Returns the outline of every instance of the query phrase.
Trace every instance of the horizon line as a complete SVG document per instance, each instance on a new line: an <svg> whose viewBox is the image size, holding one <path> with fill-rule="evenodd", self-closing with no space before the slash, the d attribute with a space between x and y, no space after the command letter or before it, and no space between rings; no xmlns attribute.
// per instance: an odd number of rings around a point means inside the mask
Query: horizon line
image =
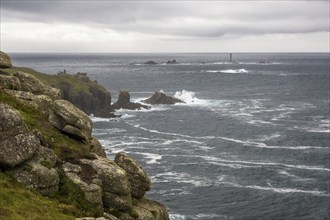
<svg viewBox="0 0 330 220"><path fill-rule="evenodd" d="M229 53L236 54L298 54L307 53L311 54L320 53L330 53L330 51L325 52L315 51L311 51L301 52L303 51L298 52L294 51L290 52L263 52L232 52L228 51L222 52L68 52L70 51L62 52L57 52L53 51L47 52L40 52L34 51L36 52L18 51L6 51L6 52L2 50L3 52L8 53L16 53L37 54L231 54Z"/></svg>

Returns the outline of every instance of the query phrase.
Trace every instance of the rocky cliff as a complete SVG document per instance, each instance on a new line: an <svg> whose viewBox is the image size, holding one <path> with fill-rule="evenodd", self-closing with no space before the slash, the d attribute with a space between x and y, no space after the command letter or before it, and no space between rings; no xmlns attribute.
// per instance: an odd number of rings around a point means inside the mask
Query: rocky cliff
<svg viewBox="0 0 330 220"><path fill-rule="evenodd" d="M91 219L164 220L169 219L166 207L160 203L146 199L145 194L151 187L150 179L138 162L123 152L117 154L114 161L107 159L105 152L99 141L92 136L92 122L86 114L70 102L60 99L60 90L50 87L35 75L14 68L2 69L0 71L0 188L0 195L1 201L0 218L7 219L73 219L79 217L91 216Z"/></svg>

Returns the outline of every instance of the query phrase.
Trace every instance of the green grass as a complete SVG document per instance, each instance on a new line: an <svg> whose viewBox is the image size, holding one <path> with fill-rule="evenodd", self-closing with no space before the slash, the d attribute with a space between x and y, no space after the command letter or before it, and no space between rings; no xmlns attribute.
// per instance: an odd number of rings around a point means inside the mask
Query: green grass
<svg viewBox="0 0 330 220"><path fill-rule="evenodd" d="M105 90L104 88L93 81L86 82L84 81L79 80L75 77L74 76L69 74L63 75L52 75L39 72L29 68L23 67L12 67L12 68L2 70L8 73L13 74L18 71L21 71L32 75L39 79L40 81L46 85L53 87L58 88L61 83L66 83L70 84L73 90L74 91L78 92L83 91L89 92L89 88L92 84L94 86L98 85L98 87Z"/></svg>
<svg viewBox="0 0 330 220"><path fill-rule="evenodd" d="M69 213L70 212L65 213L65 205L60 203L55 200L51 200L40 195L27 189L22 185L13 180L10 176L0 172L0 219L7 220L47 220L51 220L55 219L60 220L67 220L74 219L74 215Z"/></svg>

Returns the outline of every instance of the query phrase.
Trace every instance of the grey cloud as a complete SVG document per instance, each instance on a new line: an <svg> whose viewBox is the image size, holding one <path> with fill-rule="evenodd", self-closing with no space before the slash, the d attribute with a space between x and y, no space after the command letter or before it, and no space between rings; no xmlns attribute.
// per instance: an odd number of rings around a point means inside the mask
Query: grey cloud
<svg viewBox="0 0 330 220"><path fill-rule="evenodd" d="M6 0L1 2L1 16L8 21L19 20L52 23L78 23L87 25L91 27L101 27L110 29L121 32L132 32L155 35L195 37L220 37L226 35L244 35L249 34L253 35L281 33L303 33L329 31L329 1L283 1L279 2L271 1L235 1L231 2L227 1L193 1L189 2L185 1L75 1L24 1Z"/></svg>

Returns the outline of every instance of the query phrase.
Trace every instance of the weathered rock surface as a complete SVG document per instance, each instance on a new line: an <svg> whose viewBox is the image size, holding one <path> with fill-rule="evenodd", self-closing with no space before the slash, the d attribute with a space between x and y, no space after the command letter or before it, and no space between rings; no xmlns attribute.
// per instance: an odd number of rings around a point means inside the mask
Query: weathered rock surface
<svg viewBox="0 0 330 220"><path fill-rule="evenodd" d="M143 101L144 102L150 104L170 104L181 103L185 103L182 100L175 98L167 96L163 93L158 91L156 92L155 92L153 96Z"/></svg>
<svg viewBox="0 0 330 220"><path fill-rule="evenodd" d="M50 149L46 148L40 145L35 155L32 158L25 162L21 164L12 170L10 171L15 179L19 182L23 183L28 188L36 190L44 195L48 195L54 193L58 191L59 177L57 171L53 168L56 164L57 158L54 152Z"/></svg>
<svg viewBox="0 0 330 220"><path fill-rule="evenodd" d="M33 93L24 91L19 91L6 89L5 91L9 94L16 98L21 102L28 105L32 106L35 108L40 110L44 113L49 114L53 104L53 101L49 96L45 95L34 95Z"/></svg>
<svg viewBox="0 0 330 220"><path fill-rule="evenodd" d="M0 84L3 89L18 90L22 89L21 88L21 84L18 78L13 76L7 75L2 75L1 73L0 78Z"/></svg>
<svg viewBox="0 0 330 220"><path fill-rule="evenodd" d="M0 52L0 68L10 68L12 67L12 63L10 57L5 53L1 51Z"/></svg>
<svg viewBox="0 0 330 220"><path fill-rule="evenodd" d="M136 161L125 153L121 152L116 155L115 159L115 163L124 170L126 171L131 187L131 193L133 197L138 198L138 199L143 197L146 191L149 191L151 186L151 182L145 171L143 169Z"/></svg>
<svg viewBox="0 0 330 220"><path fill-rule="evenodd" d="M92 137L90 140L90 152L102 157L106 157L106 154L104 149L101 144L96 138Z"/></svg>
<svg viewBox="0 0 330 220"><path fill-rule="evenodd" d="M97 159L93 160L83 159L80 160L82 164L88 165L92 166L96 173L93 181L95 182L95 178L98 185L102 186L102 198L103 204L105 208L114 208L118 210L124 210L122 211L128 210L132 208L132 197L130 193L131 191L130 184L127 177L126 172L118 166L112 161L111 161L106 158L98 157L97 155Z"/></svg>
<svg viewBox="0 0 330 220"><path fill-rule="evenodd" d="M49 115L49 120L52 125L62 131L76 138L78 138L88 143L91 138L92 138L91 134L92 130L92 122L90 118L82 111L76 107L68 101L64 100L55 100L53 106L53 112Z"/></svg>
<svg viewBox="0 0 330 220"><path fill-rule="evenodd" d="M27 188L36 190L42 194L44 195L48 195L54 193L58 191L59 177L58 173L57 172L54 168L50 168L46 167L39 163L37 163L33 161L29 161L11 171L13 175L14 178L19 182L24 184Z"/></svg>
<svg viewBox="0 0 330 220"><path fill-rule="evenodd" d="M153 216L155 220L169 220L169 216L166 207L162 204L158 202L143 198L139 200L137 200L137 205L138 209L142 209L152 213ZM141 214L138 215L142 215L142 212Z"/></svg>
<svg viewBox="0 0 330 220"><path fill-rule="evenodd" d="M128 91L120 90L119 89L119 94L117 102L112 105L112 108L115 109L126 109L133 110L142 109L142 108L146 109L150 108L148 106L137 103L134 103L130 101L130 95Z"/></svg>
<svg viewBox="0 0 330 220"><path fill-rule="evenodd" d="M147 210L142 207L138 206L134 206L133 208L133 212L136 214L136 218L134 219L139 220L155 220L155 219L151 212Z"/></svg>
<svg viewBox="0 0 330 220"><path fill-rule="evenodd" d="M41 94L49 96L52 100L60 99L60 91L57 89L44 85L42 82L32 75L24 72L19 71L14 74L14 77L16 77L19 79L21 86L21 90L24 91L31 92L34 94Z"/></svg>
<svg viewBox="0 0 330 220"><path fill-rule="evenodd" d="M28 129L26 125L23 121L20 115L16 110L9 106L5 104L0 103L0 166L13 167L29 159L33 156L40 145L39 141Z"/></svg>
<svg viewBox="0 0 330 220"><path fill-rule="evenodd" d="M96 184L91 181L93 178L93 172L88 172L86 166L81 166L73 164L72 164L68 162L64 164L63 163L62 167L67 176L76 184L78 185L85 194L85 199L94 205L99 208L103 208L102 195L102 186ZM87 176L85 175L89 175L90 180L89 181L83 178L82 176ZM94 178L96 178L95 175Z"/></svg>

